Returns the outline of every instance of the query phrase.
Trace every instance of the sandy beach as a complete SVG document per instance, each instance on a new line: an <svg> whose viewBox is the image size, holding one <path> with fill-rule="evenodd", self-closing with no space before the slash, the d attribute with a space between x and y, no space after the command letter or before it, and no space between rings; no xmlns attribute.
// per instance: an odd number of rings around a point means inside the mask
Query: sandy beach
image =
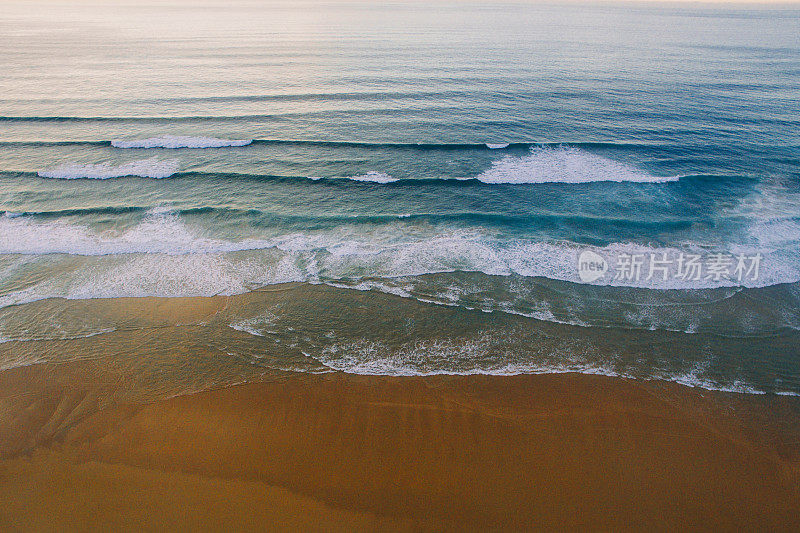
<svg viewBox="0 0 800 533"><path fill-rule="evenodd" d="M697 529L747 529L794 530L800 523L800 399L791 397L743 395L705 391L662 382L644 382L590 375L386 377L344 375L277 375L268 380L145 403L112 402L103 407L85 362L57 365L35 365L0 373L0 489L5 496L0 511L1 530L190 530L194 529L295 530L502 530L579 528L640 530Z"/></svg>

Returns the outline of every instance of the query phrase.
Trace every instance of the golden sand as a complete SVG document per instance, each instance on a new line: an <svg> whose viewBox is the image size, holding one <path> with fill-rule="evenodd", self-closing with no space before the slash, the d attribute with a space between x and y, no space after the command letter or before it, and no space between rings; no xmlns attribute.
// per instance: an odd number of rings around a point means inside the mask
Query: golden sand
<svg viewBox="0 0 800 533"><path fill-rule="evenodd" d="M404 378L298 374L148 403L101 405L81 363L20 368L0 373L0 494L0 530L197 530L417 530L554 529L574 528L643 530L685 528L798 530L800 517L800 398L713 393L672 384L573 374L505 377L488 376Z"/></svg>

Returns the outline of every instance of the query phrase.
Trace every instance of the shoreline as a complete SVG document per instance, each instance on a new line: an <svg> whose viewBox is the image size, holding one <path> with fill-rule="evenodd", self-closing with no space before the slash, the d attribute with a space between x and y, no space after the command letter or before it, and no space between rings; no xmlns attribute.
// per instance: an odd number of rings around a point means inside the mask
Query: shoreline
<svg viewBox="0 0 800 533"><path fill-rule="evenodd" d="M272 522L276 529L316 529L322 519L329 530L551 529L569 527L640 529L755 527L786 531L800 526L800 398L715 392L669 383L571 373L546 375L389 377L340 374L277 374L263 380L148 402L106 401L83 361L56 365L35 365L0 373L0 487L9 498L0 515L3 529L76 530L101 524L126 530L221 528L261 529Z"/></svg>
<svg viewBox="0 0 800 533"><path fill-rule="evenodd" d="M150 384L161 398L168 387L171 395L253 380L276 371L343 372L356 375L419 377L488 375L501 376L577 373L647 381L661 381L704 390L758 395L771 394L800 397L794 366L800 334L795 328L777 331L766 344L759 336L725 337L712 330L692 333L659 329L588 327L508 313L445 305L383 292L295 282L229 296L163 297L158 296L79 299L52 298L1 309L5 330L0 333L0 372L29 364L58 363L83 359L106 360L91 371L137 382L127 389L140 392ZM55 334L49 315L64 329Z"/></svg>

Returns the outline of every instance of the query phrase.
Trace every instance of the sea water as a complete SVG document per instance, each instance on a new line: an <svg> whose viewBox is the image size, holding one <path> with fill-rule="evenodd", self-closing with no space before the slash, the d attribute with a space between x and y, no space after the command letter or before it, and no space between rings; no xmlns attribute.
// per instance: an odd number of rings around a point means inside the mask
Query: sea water
<svg viewBox="0 0 800 533"><path fill-rule="evenodd" d="M0 16L0 369L53 358L37 342L99 342L123 320L98 317L99 298L242 295L193 336L197 342L275 369L383 374L597 372L745 392L800 394L800 11L793 7L709 6L664 4L414 3L89 3L80 5L7 3ZM277 302L251 292L294 282Z"/></svg>

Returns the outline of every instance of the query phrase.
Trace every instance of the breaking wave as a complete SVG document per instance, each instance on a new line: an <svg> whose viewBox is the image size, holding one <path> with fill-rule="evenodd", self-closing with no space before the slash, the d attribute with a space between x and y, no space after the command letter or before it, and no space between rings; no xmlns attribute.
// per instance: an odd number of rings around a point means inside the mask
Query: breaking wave
<svg viewBox="0 0 800 533"><path fill-rule="evenodd" d="M559 183L583 183L604 181L625 182L656 182L677 181L679 176L663 177L654 176L627 164L600 156L571 146L540 146L531 148L530 154L523 156L507 156L500 160L493 162L492 166L476 177L479 181L492 184L525 184L558 182Z"/></svg>
<svg viewBox="0 0 800 533"><path fill-rule="evenodd" d="M430 233L409 232L405 219L397 219L395 224L362 232L347 226L311 232L278 233L268 229L256 237L235 239L209 235L208 228L190 227L174 212L162 209L150 210L137 225L114 231L98 231L87 226L59 220L43 220L27 216L0 216L0 232L4 237L0 247L0 254L40 255L55 254L86 256L128 255L133 254L164 255L212 254L271 249L293 254L295 260L304 266L299 280L357 278L367 276L394 277L458 271L483 273L488 275L538 277L577 283L662 289L693 289L738 286L755 287L800 281L798 254L793 247L778 249L762 257L758 279L694 278L681 279L658 271L656 276L647 276L643 266L641 277L616 276L615 267L620 259L638 254L647 257L676 257L683 252L701 252L700 244L687 243L679 247L659 247L623 242L600 246L586 246L566 241L538 241L527 239L503 239L475 230L453 230L442 234L433 228ZM578 256L589 250L608 262L608 275L587 282L578 275ZM740 247L738 253L748 251Z"/></svg>
<svg viewBox="0 0 800 533"><path fill-rule="evenodd" d="M160 160L156 158L152 158L116 165L109 163L85 164L70 163L61 165L52 169L38 172L38 176L45 178L66 179L108 179L129 176L160 179L167 178L177 173L179 169L178 161L171 160Z"/></svg>

